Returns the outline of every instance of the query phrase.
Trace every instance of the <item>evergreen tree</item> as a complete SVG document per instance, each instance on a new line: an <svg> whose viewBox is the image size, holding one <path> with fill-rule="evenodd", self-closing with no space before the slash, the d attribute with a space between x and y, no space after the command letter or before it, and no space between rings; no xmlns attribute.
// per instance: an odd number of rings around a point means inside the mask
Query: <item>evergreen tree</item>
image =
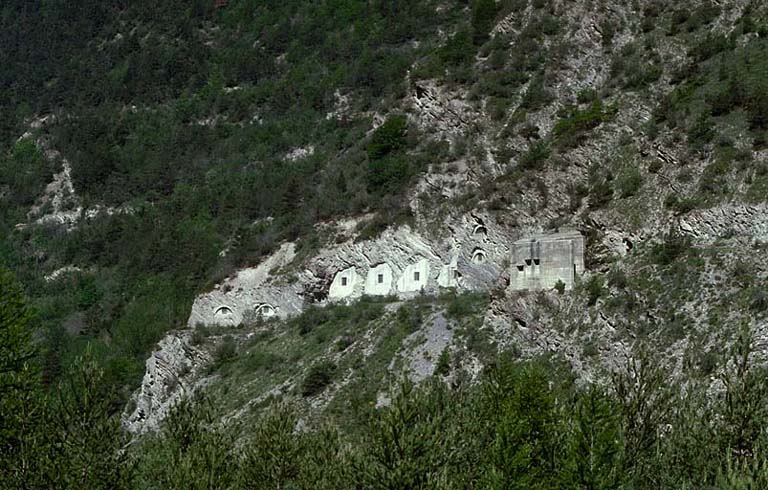
<svg viewBox="0 0 768 490"><path fill-rule="evenodd" d="M25 487L39 470L36 452L36 434L41 413L39 373L34 361L36 354L31 338L33 323L33 317L26 305L21 291L10 272L0 266L0 488Z"/></svg>
<svg viewBox="0 0 768 490"><path fill-rule="evenodd" d="M112 490L131 488L134 474L134 464L126 451L128 439L120 424L119 413L115 411L116 397L105 377L104 372L98 365L90 351L75 361L75 367L59 385L49 410L50 417L45 426L52 432L51 444L46 446L46 478L53 485L68 488L80 488Z"/></svg>
<svg viewBox="0 0 768 490"><path fill-rule="evenodd" d="M202 397L195 399L184 399L174 409L165 422L161 432L142 445L138 482L139 488L210 490L232 488L237 477L237 462L233 454L232 439L214 425L215 419L210 402L207 398Z"/></svg>

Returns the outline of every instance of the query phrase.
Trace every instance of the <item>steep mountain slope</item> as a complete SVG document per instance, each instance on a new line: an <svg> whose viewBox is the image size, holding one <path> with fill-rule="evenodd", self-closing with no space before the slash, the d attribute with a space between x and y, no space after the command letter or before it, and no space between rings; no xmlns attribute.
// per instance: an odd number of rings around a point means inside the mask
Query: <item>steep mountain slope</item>
<svg viewBox="0 0 768 490"><path fill-rule="evenodd" d="M74 7L65 2L6 2L0 20L4 61L15 68L2 75L1 260L17 271L42 318L46 381L51 384L89 344L120 393L125 423L135 431L156 428L174 402L199 387L213 396L219 421L240 428L274 399L294 400L306 425L327 418L354 426L364 407L387 404L387 387L405 373L420 381L435 373L449 381L475 378L504 351L524 359L550 353L567 361L581 380L605 380L641 351L654 351L680 383L713 377L728 367L726 353L744 327L753 333L756 362L765 356L766 269L768 148L767 8L761 1L581 2L525 0L272 2L233 0L221 9L208 2L86 2ZM507 286L510 243L533 233L577 229L587 238L586 272L573 291L512 292ZM357 299L350 306L328 297L337 272L387 262L398 276L423 259L433 284L424 295ZM266 320L248 312L255 297L277 315ZM222 305L236 316L229 325L209 326ZM33 59L41 69L29 71L19 59Z"/></svg>
<svg viewBox="0 0 768 490"><path fill-rule="evenodd" d="M494 292L475 335L485 339L475 346L459 334L435 346L428 333L444 320L439 306L425 319L424 337L411 346L404 366L387 368L394 377L426 359L428 373L437 367L436 348L458 358L448 372L476 375L497 351L511 349L524 356L555 352L569 360L576 372L590 379L621 368L639 345L663 355L680 380L713 374L744 325L754 330L758 346L764 338L761 299L766 264L753 253L763 247L767 218L760 194L760 169L764 158L758 101L766 87L756 74L761 41L753 20L762 14L746 4L720 7L703 3L666 13L659 3L615 9L557 4L499 7L492 40L474 57L445 58L445 50L419 60L407 74L408 91L398 104L423 136L422 145L447 141L450 152L424 170L408 203L422 235L457 251L462 272L486 269L487 279L479 283L465 280L453 285L459 289ZM589 273L575 293L523 295L503 290L510 245L515 238L560 227L577 228L588 236ZM385 239L361 243L359 252L345 244L365 238L340 230L319 255L302 258L309 278L288 274L296 293L266 293L270 286L253 284L255 297L268 297L280 309L290 295L323 303L333 276L347 267L392 260L404 246L406 263L434 253L408 251L406 238L396 247ZM371 332L388 335L381 325L360 338L340 327L325 353L300 356L304 369L275 384L260 384L256 393L245 395L221 380L245 405L235 404L237 411L270 396L296 394L311 365L337 366L356 350L334 352L336 340L373 353ZM200 383L183 358L166 374L153 371L140 396L144 401L129 420L156 424L152 406L159 403L161 416L184 389L183 383L168 391L166 378L190 384ZM245 283L225 283L222 297L205 295L194 308L190 325L216 321L210 315L218 304L231 304ZM325 394L320 405L346 402L345 384L369 377L364 361L355 361L357 367L338 373L334 388L342 394ZM471 254L490 240L462 236L479 224L494 232L487 266L474 267ZM251 354L266 347L248 340L251 335L222 330ZM467 49L459 29L442 49ZM718 103L721 90L743 92L743 98ZM290 324L269 326L269 335L290 330ZM368 393L368 404L383 395L387 383L380 383L379 394ZM450 253L433 264L433 271L450 262ZM226 338L214 336L214 347ZM319 406L310 396L308 406Z"/></svg>

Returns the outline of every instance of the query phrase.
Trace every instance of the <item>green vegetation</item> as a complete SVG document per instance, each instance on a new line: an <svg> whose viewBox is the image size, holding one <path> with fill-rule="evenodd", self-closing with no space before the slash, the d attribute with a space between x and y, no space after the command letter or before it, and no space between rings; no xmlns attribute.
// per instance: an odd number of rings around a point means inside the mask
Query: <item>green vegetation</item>
<svg viewBox="0 0 768 490"><path fill-rule="evenodd" d="M404 152L407 142L406 138L407 130L407 121L405 116L399 115L388 118L373 134L367 147L368 163L368 190L375 194L395 194L407 184L416 172Z"/></svg>
<svg viewBox="0 0 768 490"><path fill-rule="evenodd" d="M592 102L587 108L583 109L576 107L566 107L560 112L561 117L554 126L553 133L559 144L565 147L577 146L584 138L587 132L600 126L603 122L610 121L613 117L617 109L615 106L604 107L599 99Z"/></svg>
<svg viewBox="0 0 768 490"><path fill-rule="evenodd" d="M322 362L311 367L302 385L302 396L307 397L315 396L323 391L327 385L331 383L333 375L337 368L337 366L329 362Z"/></svg>
<svg viewBox="0 0 768 490"><path fill-rule="evenodd" d="M368 139L372 112L388 113L391 102L402 95L406 71L416 60L438 54L437 27L459 22L460 5L436 11L437 1L420 2L347 0L333 3L231 0L227 8L215 9L212 1L126 2L32 2L10 0L0 10L0 60L5 68L0 76L0 261L15 271L39 313L45 380L54 384L65 368L91 345L93 356L124 403L140 378L147 353L166 331L184 325L193 296L238 268L258 262L284 240L298 240L303 255L323 244L313 225L320 221L368 212L377 214L365 236L373 237L386 224L410 219L403 194L438 149L422 140L403 115L393 115ZM71 163L75 194L88 211L100 206L122 207L127 212L103 213L67 232L50 226L15 230L62 162L45 158L44 149L55 149ZM83 270L47 284L42 277L67 265ZM293 149L314 146L314 153L292 162L285 158ZM21 141L33 117L53 115ZM478 6L478 28L491 21Z"/></svg>
<svg viewBox="0 0 768 490"><path fill-rule="evenodd" d="M768 394L764 372L744 362L751 351L751 338L746 333L729 354L735 365L723 374L726 390L709 402L702 396L706 385L694 382L683 389L671 382L656 360L642 355L618 372L611 387L577 387L570 372L559 363L543 359L523 363L502 359L484 374L479 385L459 384L451 388L437 381L415 388L408 382L399 383L387 408L373 409L360 435L327 423L315 430L295 431L298 416L293 408L280 403L265 411L249 429L249 434L237 446L227 430L213 424L211 404L205 399L178 405L160 434L145 439L132 449L137 465L127 481L136 481L138 488L418 488L449 489L482 488L703 488L724 489L753 482L760 487L768 481L764 462L764 434L759 428L766 422Z"/></svg>
<svg viewBox="0 0 768 490"><path fill-rule="evenodd" d="M765 56L768 45L764 40L752 39L744 46L735 48L723 41L717 44L718 49L700 48L695 54L700 58L699 63L691 67L692 72L662 103L656 111L656 121L665 122L673 127L680 126L688 128L688 140L693 145L701 145L712 140L713 125L717 119L739 110L744 111L744 116L749 128L755 137L760 136L768 127L768 99L766 99ZM706 38L704 42L711 43L711 38ZM693 112L692 108L702 108Z"/></svg>
<svg viewBox="0 0 768 490"><path fill-rule="evenodd" d="M746 329L731 353L726 348L742 323L766 319L768 283L743 251L764 256L765 245L737 243L726 233L712 248L680 236L648 237L644 214L663 219L658 201L675 216L725 201L763 203L768 195L768 168L761 153L768 147L768 31L765 5L747 0L736 21L731 7L707 1L669 5L657 0L626 8L584 1L601 37L585 40L568 2L540 0L231 0L221 9L211 0L129 1L6 0L0 8L0 345L0 488L590 488L768 488L766 370L748 363L754 343ZM588 278L566 295L564 287L516 298L532 310L510 325L511 339L483 323L483 317L511 314L499 290L396 302L396 298L364 298L352 305L307 306L303 315L289 320L247 321L235 328L198 328L192 342L212 355L204 398L181 403L161 430L129 443L118 421L143 373L147 354L168 330L185 327L192 299L241 267L256 264L286 240L297 243L298 257L292 268L337 237L317 224L370 213L357 239L371 239L393 224L439 224L455 201L436 202L456 194L462 205L490 211L507 232L576 224L590 229ZM517 359L530 353L521 332L545 341L550 320L583 369L597 369L613 342L635 342L634 362L598 383L575 383L573 373L555 358ZM418 388L404 381L386 398L381 394L408 360L398 354L422 340L422 326L442 314L454 343L430 357L436 374ZM21 225L65 158L71 165L75 196L65 196L63 210L86 209L76 226ZM427 126L413 101L425 81L457 99L444 107L448 125L459 119L463 134L450 141ZM641 231L635 251L619 260L599 237L602 228ZM457 178L433 180L419 199L419 217L411 215L409 190L428 167ZM672 371L643 350L643 341L684 350ZM466 362L488 366L471 384ZM648 107L656 107L652 120L639 127ZM574 42L590 59L574 59ZM497 147L497 167L485 155Z"/></svg>

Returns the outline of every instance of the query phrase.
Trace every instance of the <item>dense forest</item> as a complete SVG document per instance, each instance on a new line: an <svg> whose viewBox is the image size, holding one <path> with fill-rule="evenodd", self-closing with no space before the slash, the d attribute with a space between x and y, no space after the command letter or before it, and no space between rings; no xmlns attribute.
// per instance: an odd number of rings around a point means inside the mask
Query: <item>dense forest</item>
<svg viewBox="0 0 768 490"><path fill-rule="evenodd" d="M228 9L215 10L211 0L191 2L5 2L0 16L2 56L0 152L0 214L0 258L40 300L36 305L47 336L45 379L54 379L88 346L125 397L139 379L147 352L166 330L184 324L194 294L241 266L253 264L283 240L299 238L307 254L321 243L313 224L335 217L371 211L381 213L370 234L389 223L409 219L402 194L426 161L447 151L440 144L417 149L418 133L396 116L368 142L365 134L372 110L400 94L408 65L435 46L412 47L411 40L428 37L445 18L435 15L433 2L233 2ZM73 185L84 211L98 205L127 207L132 211L96 215L75 230L46 226L15 230L57 169L30 140L17 140L34 114L54 114L56 123L41 130L71 164ZM329 119L339 88L355 95L354 118ZM46 284L39 273L42 268L49 272L67 264L81 268L63 287ZM311 155L294 162L284 160L289 150L319 141ZM459 10L448 10L442 16L458 16Z"/></svg>

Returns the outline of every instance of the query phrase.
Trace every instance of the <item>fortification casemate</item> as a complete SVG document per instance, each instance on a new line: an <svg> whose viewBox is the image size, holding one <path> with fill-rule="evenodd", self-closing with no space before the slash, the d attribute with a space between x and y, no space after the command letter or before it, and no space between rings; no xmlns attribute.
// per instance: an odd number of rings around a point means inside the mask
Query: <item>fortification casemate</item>
<svg viewBox="0 0 768 490"><path fill-rule="evenodd" d="M390 294L392 287L392 280L393 276L391 267L386 263L382 263L369 270L366 280L365 289L365 294L372 295L386 295Z"/></svg>
<svg viewBox="0 0 768 490"><path fill-rule="evenodd" d="M354 267L349 268L337 273L330 287L328 295L330 299L340 299L349 297L354 293L358 280L358 276Z"/></svg>
<svg viewBox="0 0 768 490"><path fill-rule="evenodd" d="M572 231L553 234L539 235L521 239L513 243L512 252L513 256L510 274L510 286L512 290L527 290L548 289L552 288L560 281L565 284L565 289L572 289L576 277L584 272L584 238L578 231Z"/></svg>
<svg viewBox="0 0 768 490"><path fill-rule="evenodd" d="M427 259L422 259L417 262L406 267L402 275L397 282L397 288L399 292L417 292L427 287L428 283L430 267L429 262Z"/></svg>

